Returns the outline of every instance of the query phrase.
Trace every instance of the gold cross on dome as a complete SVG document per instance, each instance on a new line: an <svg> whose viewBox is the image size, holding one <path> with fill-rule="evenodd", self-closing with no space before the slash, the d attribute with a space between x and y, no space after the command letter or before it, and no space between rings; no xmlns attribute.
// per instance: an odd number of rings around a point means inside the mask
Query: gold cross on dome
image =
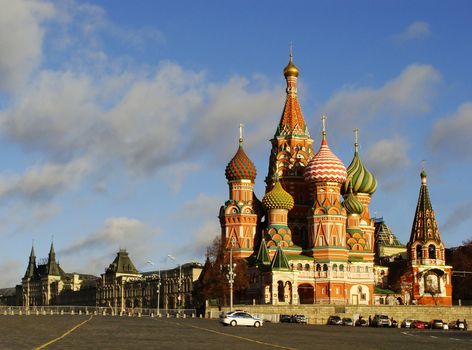
<svg viewBox="0 0 472 350"><path fill-rule="evenodd" d="M324 137L326 134L326 120L327 118L324 114L321 118L322 124L322 133Z"/></svg>

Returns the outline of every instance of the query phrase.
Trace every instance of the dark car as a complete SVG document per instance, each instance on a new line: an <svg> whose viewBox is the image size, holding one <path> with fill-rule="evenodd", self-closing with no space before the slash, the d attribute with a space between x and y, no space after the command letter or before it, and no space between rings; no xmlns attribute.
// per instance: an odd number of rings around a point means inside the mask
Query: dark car
<svg viewBox="0 0 472 350"><path fill-rule="evenodd" d="M463 330L465 329L465 325L463 321L459 320L455 321L453 321L449 323L449 329L454 330Z"/></svg>
<svg viewBox="0 0 472 350"><path fill-rule="evenodd" d="M329 316L327 323L329 325L342 325L342 321L341 317L337 316Z"/></svg>
<svg viewBox="0 0 472 350"><path fill-rule="evenodd" d="M368 327L368 323L367 320L363 319L364 318L359 318L359 319L355 321L355 326L358 327Z"/></svg>
<svg viewBox="0 0 472 350"><path fill-rule="evenodd" d="M291 321L292 323L296 323L307 324L307 320L305 316L305 315L298 314L291 316Z"/></svg>
<svg viewBox="0 0 472 350"><path fill-rule="evenodd" d="M429 327L432 329L443 329L444 322L442 320L438 319L434 319L429 322Z"/></svg>
<svg viewBox="0 0 472 350"><path fill-rule="evenodd" d="M280 324L281 323L289 323L291 322L291 318L292 316L284 314L281 314L279 317Z"/></svg>

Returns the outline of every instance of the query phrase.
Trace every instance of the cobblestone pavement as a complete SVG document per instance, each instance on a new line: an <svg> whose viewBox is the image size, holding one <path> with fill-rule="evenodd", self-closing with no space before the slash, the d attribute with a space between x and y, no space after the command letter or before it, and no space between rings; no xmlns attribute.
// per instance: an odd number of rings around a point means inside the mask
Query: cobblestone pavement
<svg viewBox="0 0 472 350"><path fill-rule="evenodd" d="M262 328L242 327L223 327L217 320L199 319L167 319L127 317L95 316L88 320L90 316L50 315L48 316L0 316L0 349L36 349L48 343L43 349L220 349L228 350L271 349L375 349L415 350L428 349L472 349L472 332L389 329L383 329L287 324L277 324L265 323ZM72 329L83 322L79 328Z"/></svg>

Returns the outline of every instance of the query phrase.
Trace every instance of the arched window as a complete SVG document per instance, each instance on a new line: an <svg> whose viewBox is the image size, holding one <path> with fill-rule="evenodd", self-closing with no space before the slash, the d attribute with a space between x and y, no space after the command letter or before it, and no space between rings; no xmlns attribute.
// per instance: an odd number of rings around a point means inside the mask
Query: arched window
<svg viewBox="0 0 472 350"><path fill-rule="evenodd" d="M333 267L333 271L337 271L338 269L337 264L334 264Z"/></svg>
<svg viewBox="0 0 472 350"><path fill-rule="evenodd" d="M428 251L429 259L436 259L436 249L435 245L431 244L430 246L429 244Z"/></svg>
<svg viewBox="0 0 472 350"><path fill-rule="evenodd" d="M328 271L328 265L327 264L323 264L323 271Z"/></svg>
<svg viewBox="0 0 472 350"><path fill-rule="evenodd" d="M417 245L416 249L416 253L417 259L422 259L422 247L421 245Z"/></svg>
<svg viewBox="0 0 472 350"><path fill-rule="evenodd" d="M342 264L340 264L339 269L339 271L343 272L344 270L344 265Z"/></svg>
<svg viewBox="0 0 472 350"><path fill-rule="evenodd" d="M297 265L297 270L302 270L302 265L303 264L299 263Z"/></svg>
<svg viewBox="0 0 472 350"><path fill-rule="evenodd" d="M321 265L320 264L316 264L316 271L321 271Z"/></svg>
<svg viewBox="0 0 472 350"><path fill-rule="evenodd" d="M305 264L305 270L309 271L310 269L310 265L309 264Z"/></svg>

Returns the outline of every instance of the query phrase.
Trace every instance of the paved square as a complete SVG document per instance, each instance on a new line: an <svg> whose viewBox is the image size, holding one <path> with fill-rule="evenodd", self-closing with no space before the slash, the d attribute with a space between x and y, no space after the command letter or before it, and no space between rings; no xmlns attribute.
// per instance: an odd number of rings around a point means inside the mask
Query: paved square
<svg viewBox="0 0 472 350"><path fill-rule="evenodd" d="M0 349L169 349L223 349L227 350L270 349L376 349L414 350L429 349L472 349L472 332L389 329L364 328L265 323L260 329L249 327L223 327L217 320L199 319L165 319L128 317L61 315L49 316L0 316Z"/></svg>

